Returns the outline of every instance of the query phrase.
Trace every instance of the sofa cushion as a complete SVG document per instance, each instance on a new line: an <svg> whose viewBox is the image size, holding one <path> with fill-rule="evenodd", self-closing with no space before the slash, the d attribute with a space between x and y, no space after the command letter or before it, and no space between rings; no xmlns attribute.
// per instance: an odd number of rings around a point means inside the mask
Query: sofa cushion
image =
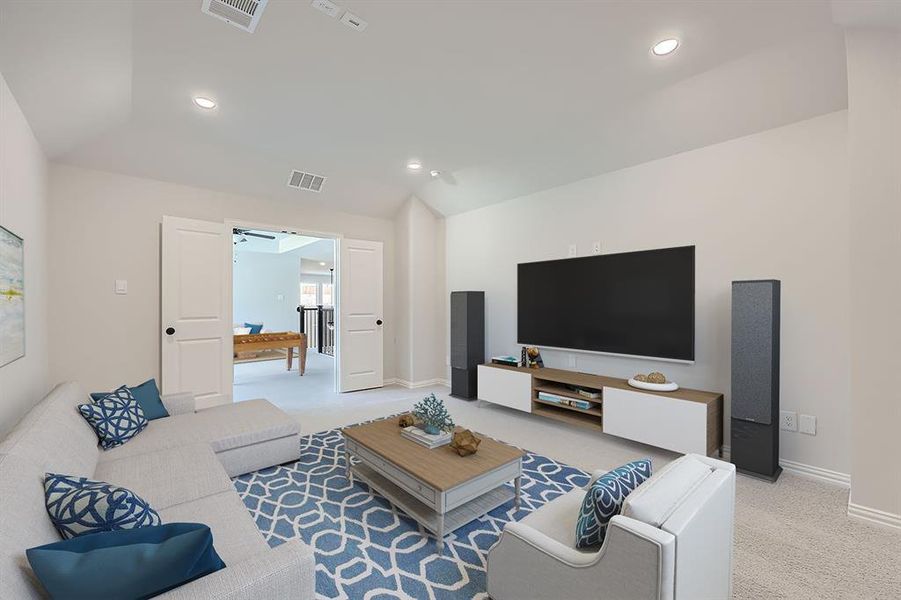
<svg viewBox="0 0 901 600"><path fill-rule="evenodd" d="M151 379L137 386L127 388L141 407L147 420L153 420L168 417L169 413L163 403L155 379ZM96 401L108 395L110 392L90 393L91 401Z"/></svg>
<svg viewBox="0 0 901 600"><path fill-rule="evenodd" d="M107 450L124 444L145 429L148 423L142 409L126 386L122 386L112 393L95 400L91 403L79 405L78 410L94 429L100 441L100 445L103 449Z"/></svg>
<svg viewBox="0 0 901 600"><path fill-rule="evenodd" d="M188 414L178 415L150 422L145 431L127 444L103 453L100 457L101 462L132 456L137 456L162 449L173 448L197 442L206 442L217 452L299 434L299 424L266 400L251 400L211 408Z"/></svg>
<svg viewBox="0 0 901 600"><path fill-rule="evenodd" d="M47 473L45 477L45 494L47 511L54 525L62 537L66 539L97 532L137 528L162 524L159 515L145 500L130 490L103 482L85 478L75 478L57 474Z"/></svg>
<svg viewBox="0 0 901 600"><path fill-rule="evenodd" d="M611 471L595 480L587 490L580 509L576 527L576 548L588 548L602 544L606 533L607 526L612 517L620 513L622 506L628 495L651 476L651 462L649 458L628 463Z"/></svg>
<svg viewBox="0 0 901 600"><path fill-rule="evenodd" d="M161 510L161 516L165 522L191 522L202 523L210 527L217 552L227 564L237 564L253 555L268 549L268 545L256 525L248 510L235 491L230 491L174 506Z"/></svg>
<svg viewBox="0 0 901 600"><path fill-rule="evenodd" d="M56 387L21 420L0 444L0 454L19 455L38 465L44 471L60 472L85 477L93 476L99 453L97 437L93 429L79 414L77 406L87 401L88 397L76 383L64 383Z"/></svg>
<svg viewBox="0 0 901 600"><path fill-rule="evenodd" d="M0 455L0 598L41 598L40 586L26 560L25 549L33 546L55 542L61 539L46 512L44 497L44 469L26 458L15 455ZM77 421L82 420L76 415Z"/></svg>
<svg viewBox="0 0 901 600"><path fill-rule="evenodd" d="M149 598L224 568L224 564L214 549L211 531L205 525L189 523L175 523L166 525L123 531L104 532L29 549L27 555L30 564L46 590L55 598Z"/></svg>
<svg viewBox="0 0 901 600"><path fill-rule="evenodd" d="M195 443L137 456L99 463L95 478L131 489L149 502L155 509L160 510L178 504L234 489L230 480L208 443Z"/></svg>
<svg viewBox="0 0 901 600"><path fill-rule="evenodd" d="M713 469L708 465L691 456L686 455L670 463L638 489L627 497L622 514L659 528L679 505L683 499L711 474Z"/></svg>

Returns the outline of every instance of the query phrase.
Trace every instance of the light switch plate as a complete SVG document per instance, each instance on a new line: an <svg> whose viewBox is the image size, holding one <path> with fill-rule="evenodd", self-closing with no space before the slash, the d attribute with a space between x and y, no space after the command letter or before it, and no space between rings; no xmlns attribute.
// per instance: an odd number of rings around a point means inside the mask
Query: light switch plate
<svg viewBox="0 0 901 600"><path fill-rule="evenodd" d="M810 435L816 435L816 417L809 415L801 414L799 417L799 432Z"/></svg>
<svg viewBox="0 0 901 600"><path fill-rule="evenodd" d="M128 291L128 287L127 280L115 280L115 293L118 295L126 295Z"/></svg>

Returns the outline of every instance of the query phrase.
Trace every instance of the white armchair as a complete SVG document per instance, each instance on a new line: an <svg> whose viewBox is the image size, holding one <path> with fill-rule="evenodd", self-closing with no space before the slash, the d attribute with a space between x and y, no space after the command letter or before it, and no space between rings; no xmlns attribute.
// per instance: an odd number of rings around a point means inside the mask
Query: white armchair
<svg viewBox="0 0 901 600"><path fill-rule="evenodd" d="M576 523L585 489L576 489L546 504L520 521L507 524L499 540L488 553L487 586L491 600L582 600L586 599L725 600L731 597L732 549L734 518L735 471L733 464L697 455L686 455L667 465L627 497L622 513L611 519L603 545L598 549L586 550L574 548ZM592 481L605 472L594 473Z"/></svg>

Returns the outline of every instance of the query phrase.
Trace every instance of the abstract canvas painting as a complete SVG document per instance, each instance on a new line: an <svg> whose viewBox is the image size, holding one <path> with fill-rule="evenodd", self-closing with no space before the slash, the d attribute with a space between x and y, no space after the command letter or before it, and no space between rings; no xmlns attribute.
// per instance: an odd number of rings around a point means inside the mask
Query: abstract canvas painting
<svg viewBox="0 0 901 600"><path fill-rule="evenodd" d="M0 367L24 356L25 352L25 299L24 276L24 240L0 226Z"/></svg>

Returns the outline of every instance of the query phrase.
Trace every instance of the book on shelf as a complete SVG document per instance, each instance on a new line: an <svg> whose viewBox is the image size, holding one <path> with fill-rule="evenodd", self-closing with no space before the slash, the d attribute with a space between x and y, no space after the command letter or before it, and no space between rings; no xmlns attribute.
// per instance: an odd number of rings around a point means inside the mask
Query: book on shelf
<svg viewBox="0 0 901 600"><path fill-rule="evenodd" d="M497 364L501 365L514 366L514 367L519 366L519 358L511 356L496 356L491 358L492 364Z"/></svg>
<svg viewBox="0 0 901 600"><path fill-rule="evenodd" d="M565 397L550 393L544 392L539 392L538 397L540 400L568 406L585 410L592 408L592 403L582 400Z"/></svg>
<svg viewBox="0 0 901 600"><path fill-rule="evenodd" d="M453 433L443 431L438 434L430 434L416 426L410 426L402 429L400 434L404 437L431 449L448 444L452 441Z"/></svg>
<svg viewBox="0 0 901 600"><path fill-rule="evenodd" d="M567 386L570 390L578 394L583 397L591 399L600 399L602 395L599 390L588 389L570 385L571 386Z"/></svg>

